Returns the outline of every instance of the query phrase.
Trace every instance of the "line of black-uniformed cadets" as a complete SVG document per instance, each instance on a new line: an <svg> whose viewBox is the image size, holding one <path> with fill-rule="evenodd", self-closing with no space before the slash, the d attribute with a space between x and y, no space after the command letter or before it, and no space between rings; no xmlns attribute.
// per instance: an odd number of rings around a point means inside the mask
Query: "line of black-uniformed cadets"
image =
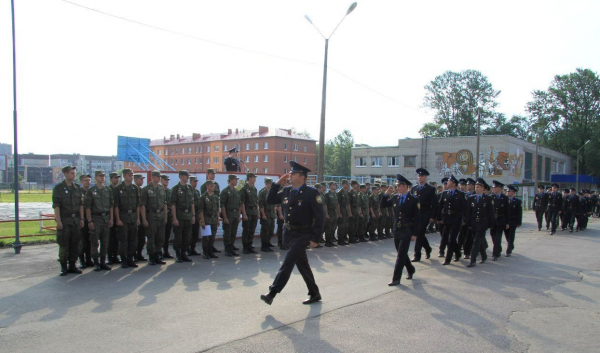
<svg viewBox="0 0 600 353"><path fill-rule="evenodd" d="M280 205L270 205L264 200L273 182L270 178L265 178L265 186L259 193L255 187L256 175L247 173L247 180L241 191L236 189L238 177L232 174L228 178L228 184L222 191L214 180L215 170L207 170L207 181L197 190L198 180L186 171L179 171L180 182L169 190L169 176L158 171L151 172L152 181L142 188L144 176L124 168L122 183L117 172L109 173L110 182L106 187L104 171L94 172L95 185L91 187L91 175L81 175L79 185L75 183L75 167L69 166L62 169L66 179L54 187L53 206L56 215L61 275L80 272L75 263L79 257L81 269L92 265L95 271L110 270L109 264L120 263L122 268L137 267L136 261L148 261L149 265L165 264L164 259L173 257L169 252L169 237L173 228L176 262L191 262L190 255L201 255L196 250L201 228L211 229L202 237L203 259L217 258L214 240L222 216L225 256L238 256L234 245L241 214L243 253L248 254L256 252L252 243L257 222L261 222L261 251L269 252L273 246L270 242L277 222L278 247L287 250L282 243L283 219ZM442 179L443 186L440 191L427 182L428 170L418 168L418 184L414 186L400 174L394 187L381 182L372 185L343 180L341 190L333 180L314 185L321 192L326 215L325 235L321 242L327 247L394 238L398 256L391 286L399 283L403 268L407 267L409 280L415 271L407 254L410 242L416 240L412 262L420 262L422 248L429 260L432 250L425 235L434 226L442 235L438 257L444 257L443 266L459 260L464 250L464 259L470 259L469 267L475 266L477 255L481 255L481 264L487 260L485 234L490 228L493 245L493 260L499 259L502 252L502 234L507 238L506 256L510 257L514 247L515 232L522 222L522 202L515 197L517 188L494 181L492 188L482 178L457 180L454 176ZM578 221L577 230L584 230L590 213L598 211L598 198L585 196L586 189L580 197L558 193L558 184L535 195L534 204L540 230L545 216L547 230L550 224L554 235L560 219L563 229L573 229L574 219ZM148 260L141 254L145 244L147 248Z"/></svg>

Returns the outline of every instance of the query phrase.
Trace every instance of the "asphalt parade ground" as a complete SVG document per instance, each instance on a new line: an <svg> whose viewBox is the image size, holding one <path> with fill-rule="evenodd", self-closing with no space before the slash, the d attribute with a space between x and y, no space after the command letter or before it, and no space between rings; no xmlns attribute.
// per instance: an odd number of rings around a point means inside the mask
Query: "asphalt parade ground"
<svg viewBox="0 0 600 353"><path fill-rule="evenodd" d="M402 278L400 287L388 287L395 259L393 239L342 247L309 250L309 259L323 298L322 302L308 306L300 304L308 291L296 270L283 292L268 306L259 299L260 294L268 292L285 251L227 258L222 255L213 261L194 256L194 263L177 264L169 260L167 265L122 269L115 266L112 271L93 272L89 267L82 275L59 276L56 245L26 246L18 256L10 249L0 250L0 345L3 352L250 352L599 352L600 345L600 220L591 218L587 230L579 233L558 232L552 236L544 229L538 233L532 212L524 212L524 224L517 233L513 256L492 262L490 249L488 262L467 269L468 259L442 267L442 259L437 257L438 234L429 234L428 238L434 247L432 258L415 264L417 271L412 281Z"/></svg>

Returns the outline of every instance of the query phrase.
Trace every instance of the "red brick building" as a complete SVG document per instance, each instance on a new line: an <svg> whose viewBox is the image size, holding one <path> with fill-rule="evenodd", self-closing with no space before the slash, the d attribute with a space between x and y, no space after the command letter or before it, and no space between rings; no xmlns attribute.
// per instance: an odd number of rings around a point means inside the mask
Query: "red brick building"
<svg viewBox="0 0 600 353"><path fill-rule="evenodd" d="M271 129L267 127L260 126L258 130L234 130L230 129L225 133L218 133L204 134L194 133L190 136L174 135L160 139L151 141L150 148L153 152L177 170L187 170L191 172L204 172L210 168L220 171L225 171L223 161L228 155L228 150L236 146L238 150L238 158L245 162L249 170L255 173L281 174L289 171L289 161L293 160L316 172L316 141L297 134L288 129ZM129 168L138 169L135 163L125 162L125 167ZM154 157L149 158L154 162Z"/></svg>

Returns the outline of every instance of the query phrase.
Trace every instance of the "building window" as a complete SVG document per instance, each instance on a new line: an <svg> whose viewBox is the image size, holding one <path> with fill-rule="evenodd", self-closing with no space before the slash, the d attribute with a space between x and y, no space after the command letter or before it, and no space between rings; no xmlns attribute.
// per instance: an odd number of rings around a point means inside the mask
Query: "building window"
<svg viewBox="0 0 600 353"><path fill-rule="evenodd" d="M381 167L382 165L382 158L380 157L371 157L371 166L374 167Z"/></svg>
<svg viewBox="0 0 600 353"><path fill-rule="evenodd" d="M288 169L286 167L284 170L284 174L287 174L288 173Z"/></svg>
<svg viewBox="0 0 600 353"><path fill-rule="evenodd" d="M214 147L214 152L219 152L219 147L220 146L216 145Z"/></svg>
<svg viewBox="0 0 600 353"><path fill-rule="evenodd" d="M214 163L217 164L219 163L219 157L214 157Z"/></svg>
<svg viewBox="0 0 600 353"><path fill-rule="evenodd" d="M188 154L189 154L193 153L191 152L191 148L192 147L188 148Z"/></svg>
<svg viewBox="0 0 600 353"><path fill-rule="evenodd" d="M250 145L249 144L245 144L245 150L248 150L246 151L250 150Z"/></svg>
<svg viewBox="0 0 600 353"><path fill-rule="evenodd" d="M201 156L199 159L198 157L198 164L202 164L203 161Z"/></svg>
<svg viewBox="0 0 600 353"><path fill-rule="evenodd" d="M198 153L198 148L196 145L195 149L195 153Z"/></svg>
<svg viewBox="0 0 600 353"><path fill-rule="evenodd" d="M259 149L259 143L255 143L254 149L257 150Z"/></svg>
<svg viewBox="0 0 600 353"><path fill-rule="evenodd" d="M294 157L294 161L297 162L298 162L298 157Z"/></svg>
<svg viewBox="0 0 600 353"><path fill-rule="evenodd" d="M181 165L185 165L185 159L182 158L181 161Z"/></svg>
<svg viewBox="0 0 600 353"><path fill-rule="evenodd" d="M256 155L254 157L254 162L259 162L259 157L260 156Z"/></svg>
<svg viewBox="0 0 600 353"><path fill-rule="evenodd" d="M268 155L264 155L263 158L263 162L268 162Z"/></svg>
<svg viewBox="0 0 600 353"><path fill-rule="evenodd" d="M159 150L157 151L159 156L161 155L161 150Z"/></svg>
<svg viewBox="0 0 600 353"><path fill-rule="evenodd" d="M174 150L173 148L174 154L178 154L178 150L176 147Z"/></svg>
<svg viewBox="0 0 600 353"><path fill-rule="evenodd" d="M210 153L210 149L211 150L210 146L207 146L206 149L206 153Z"/></svg>
<svg viewBox="0 0 600 353"><path fill-rule="evenodd" d="M263 168L263 173L266 174L268 173L268 168Z"/></svg>
<svg viewBox="0 0 600 353"><path fill-rule="evenodd" d="M198 153L202 153L202 146L199 146L198 149Z"/></svg>
<svg viewBox="0 0 600 353"><path fill-rule="evenodd" d="M266 151L268 148L268 144L269 146L268 142L264 142L263 145L263 147Z"/></svg>
<svg viewBox="0 0 600 353"><path fill-rule="evenodd" d="M177 159L174 160L174 165L177 165Z"/></svg>
<svg viewBox="0 0 600 353"><path fill-rule="evenodd" d="M355 157L355 166L358 167L366 167L367 162L365 157Z"/></svg>
<svg viewBox="0 0 600 353"><path fill-rule="evenodd" d="M404 159L404 167L415 167L416 165L416 156L405 156Z"/></svg>
<svg viewBox="0 0 600 353"><path fill-rule="evenodd" d="M248 163L249 161L249 156L245 156L245 162Z"/></svg>
<svg viewBox="0 0 600 353"><path fill-rule="evenodd" d="M294 144L294 151L298 151L298 144Z"/></svg>
<svg viewBox="0 0 600 353"><path fill-rule="evenodd" d="M181 150L181 154L185 154L185 150L183 147Z"/></svg>
<svg viewBox="0 0 600 353"><path fill-rule="evenodd" d="M287 150L288 148L288 147L287 143L284 143L284 150Z"/></svg>
<svg viewBox="0 0 600 353"><path fill-rule="evenodd" d="M304 146L303 148L304 152L307 152L307 146Z"/></svg>
<svg viewBox="0 0 600 353"><path fill-rule="evenodd" d="M284 156L284 162L288 162L288 156L286 156L288 155Z"/></svg>
<svg viewBox="0 0 600 353"><path fill-rule="evenodd" d="M302 163L307 164L307 157L304 157L304 162Z"/></svg>
<svg viewBox="0 0 600 353"><path fill-rule="evenodd" d="M165 149L165 156L168 156L169 155L168 150L169 149Z"/></svg>
<svg viewBox="0 0 600 353"><path fill-rule="evenodd" d="M254 168L254 173L258 173L258 168Z"/></svg>
<svg viewBox="0 0 600 353"><path fill-rule="evenodd" d="M228 153L228 146L226 143L223 147L223 151L225 152L226 150Z"/></svg>
<svg viewBox="0 0 600 353"><path fill-rule="evenodd" d="M399 158L397 157L387 157L387 163L388 167L395 167L399 166Z"/></svg>
<svg viewBox="0 0 600 353"><path fill-rule="evenodd" d="M191 159L190 157L187 161L188 164L191 164Z"/></svg>
<svg viewBox="0 0 600 353"><path fill-rule="evenodd" d="M210 164L210 157L207 157L206 160L206 164Z"/></svg>

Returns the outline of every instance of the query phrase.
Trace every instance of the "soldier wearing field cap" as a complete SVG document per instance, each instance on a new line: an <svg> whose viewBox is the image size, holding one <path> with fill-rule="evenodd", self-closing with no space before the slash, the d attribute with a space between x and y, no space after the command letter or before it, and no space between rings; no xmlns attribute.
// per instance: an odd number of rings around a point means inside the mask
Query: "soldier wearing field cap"
<svg viewBox="0 0 600 353"><path fill-rule="evenodd" d="M502 236L504 232L509 227L508 222L509 211L508 206L508 197L502 193L502 191L504 184L493 179L493 189L492 187L495 213L495 218L494 227L491 231L493 246L493 261L497 261L500 257L502 250Z"/></svg>
<svg viewBox="0 0 600 353"><path fill-rule="evenodd" d="M329 189L322 197L323 202L325 206L326 215L325 228L325 246L330 247L335 246L335 233L337 226L338 217L342 217L341 216L336 189L337 189L337 184L333 181L328 182Z"/></svg>
<svg viewBox="0 0 600 353"><path fill-rule="evenodd" d="M549 194L544 191L545 188L544 185L538 185L538 193L535 195L533 203L533 209L535 213L537 221L538 227L538 231L541 231L544 216L547 210Z"/></svg>
<svg viewBox="0 0 600 353"><path fill-rule="evenodd" d="M552 186L552 190L549 195L548 202L548 207L549 217L551 225L551 231L550 235L554 235L556 233L556 229L558 224L560 214L562 211L562 203L563 201L561 193L558 191L559 185L555 183Z"/></svg>
<svg viewBox="0 0 600 353"><path fill-rule="evenodd" d="M397 253L397 257L393 274L392 281L388 283L388 286L395 286L400 284L400 279L405 266L408 273L406 279L412 279L416 270L409 258L408 253L409 247L411 242L416 240L420 216L420 205L418 196L411 195L410 191L411 183L403 176L398 173L396 177L397 181L396 190L388 189L381 199L381 205L386 206L391 208L394 225L394 242Z"/></svg>
<svg viewBox="0 0 600 353"><path fill-rule="evenodd" d="M146 240L145 236L146 228L141 226L141 222L139 227L138 225L137 235L138 234L137 242L137 246L135 256L135 261L148 261L143 255L143 249L146 244ZM141 198L141 190L142 190L145 177L142 173L134 173L134 181L135 185L139 188L140 194ZM141 213L140 215L140 222L141 220Z"/></svg>
<svg viewBox="0 0 600 353"><path fill-rule="evenodd" d="M444 232L442 238L446 240L448 248L443 265L449 265L454 254L454 262L459 261L461 257L460 247L457 240L460 228L464 221L466 205L466 199L464 193L457 189L458 181L452 174L448 179L446 189L442 194L441 200L439 206L439 212L441 215L441 222L444 226Z"/></svg>
<svg viewBox="0 0 600 353"><path fill-rule="evenodd" d="M209 181L213 181L214 187L214 192L217 196L220 195L220 188L219 184L215 181L216 173L214 169L209 168L206 172L206 182L202 184L201 188L200 189L200 194L204 194L207 190L207 182ZM220 253L221 251L217 249L216 249L213 244L212 252L215 253Z"/></svg>
<svg viewBox="0 0 600 353"><path fill-rule="evenodd" d="M106 259L110 229L113 225L113 218L114 194L108 186L104 186L105 178L105 174L101 169L94 172L95 178L95 185L88 190L85 196L84 206L90 234L91 252L93 259L94 267L94 271L107 270L111 270L111 267L106 264Z"/></svg>
<svg viewBox="0 0 600 353"><path fill-rule="evenodd" d="M114 201L114 215L118 228L119 252L121 259L121 268L138 267L134 260L135 253L137 249L137 240L138 238L137 229L140 224L140 217L139 213L140 201L140 190L133 182L133 171L128 168L122 170L123 182L115 188Z"/></svg>
<svg viewBox="0 0 600 353"><path fill-rule="evenodd" d="M200 198L201 194L197 187L198 183L197 177L191 175L190 179L190 185L193 190L194 194L194 204L196 212L195 217L196 222L192 225L192 229L190 245L188 251L188 256L201 255L196 250L197 243L199 239L200 229L200 218L198 214Z"/></svg>
<svg viewBox="0 0 600 353"><path fill-rule="evenodd" d="M259 192L258 199L261 227L261 251L266 252L272 252L271 248L273 246L270 241L274 234L274 225L276 217L275 210L275 205L267 203L266 200L267 195L273 183L272 178L264 178L265 187Z"/></svg>
<svg viewBox="0 0 600 353"><path fill-rule="evenodd" d="M192 229L192 226L195 222L195 217L194 194L192 188L188 183L189 177L189 172L185 170L179 170L179 183L172 188L171 199L171 208L173 216L174 238L174 247L176 254L176 263L189 262L193 261L186 255L186 249L189 248Z"/></svg>
<svg viewBox="0 0 600 353"><path fill-rule="evenodd" d="M508 185L506 188L509 201L509 216L508 223L509 227L505 233L507 244L506 257L510 257L514 248L514 243L515 239L516 229L520 227L522 223L522 202L515 197L518 189L512 185Z"/></svg>
<svg viewBox="0 0 600 353"><path fill-rule="evenodd" d="M76 263L78 257L80 244L80 230L84 224L83 199L82 191L80 186L74 183L76 167L70 166L65 166L62 170L65 179L53 188L52 199L52 206L54 210L55 218L57 225L57 241L59 248L59 261L61 265L61 270L60 275L64 277L68 273L74 273L78 274L83 273L76 267Z"/></svg>
<svg viewBox="0 0 600 353"><path fill-rule="evenodd" d="M113 211L113 224L110 229L108 241L107 254L107 264L116 264L120 263L118 256L118 246L117 227ZM113 196L113 205L114 203L114 199L115 189L119 184L120 175L116 172L111 172L109 175L109 184L108 186Z"/></svg>
<svg viewBox="0 0 600 353"><path fill-rule="evenodd" d="M245 254L256 253L252 245L254 235L258 221L258 192L255 186L256 176L254 173L247 173L246 178L246 183L240 191L242 220L242 235L243 253Z"/></svg>
<svg viewBox="0 0 600 353"><path fill-rule="evenodd" d="M141 215L143 227L146 228L147 247L148 259L149 265L166 264L159 257L164 240L164 230L167 219L167 209L166 194L164 188L160 183L161 173L157 170L151 172L151 182L142 189L141 196Z"/></svg>
<svg viewBox="0 0 600 353"><path fill-rule="evenodd" d="M447 238L443 238L444 230L445 226L442 221L442 215L439 210L439 206L442 200L441 199L443 194L447 187L449 177L445 177L441 179L442 186L442 190L437 194L438 200L438 210L436 219L437 221L438 227L441 237L439 249L438 257L445 257L445 252L447 245Z"/></svg>
<svg viewBox="0 0 600 353"><path fill-rule="evenodd" d="M228 176L228 186L221 191L220 196L220 203L223 220L223 240L225 247L225 256L231 257L234 256L240 256L235 252L234 243L240 219L241 209L241 199L240 194L236 187L239 178L236 175L232 174Z"/></svg>
<svg viewBox="0 0 600 353"><path fill-rule="evenodd" d="M220 210L219 205L220 199L219 195L215 190L216 183L212 180L207 180L204 184L206 187L206 191L201 194L200 199L198 212L200 219L200 227L204 229L209 226L210 231L210 235L202 235L203 258L206 259L219 258L213 252L216 233L219 225L219 214Z"/></svg>
<svg viewBox="0 0 600 353"><path fill-rule="evenodd" d="M348 229L349 239L349 243L353 244L358 243L357 236L360 218L359 184L356 180L352 180L350 184L352 189L349 192L350 209L351 209Z"/></svg>
<svg viewBox="0 0 600 353"><path fill-rule="evenodd" d="M338 241L338 245L347 245L347 240L349 219L350 213L351 215L349 196L349 190L350 190L348 182L345 178L341 180L342 188L337 192L338 198L338 202L340 209L341 217L338 218L337 237Z"/></svg>
<svg viewBox="0 0 600 353"><path fill-rule="evenodd" d="M171 209L171 195L172 191L169 187L170 177L166 174L161 174L161 178L160 182L162 186L165 191L167 210L167 218L165 226L164 237L164 241L162 245L162 256L159 256L160 259L173 258L173 256L168 252L169 246L169 242L172 230L172 223L173 217Z"/></svg>
<svg viewBox="0 0 600 353"><path fill-rule="evenodd" d="M378 220L378 225L377 229L378 237L379 240L383 240L387 238L387 236L385 233L385 227L387 222L388 214L388 208L381 204L381 199L383 195L384 194L390 189L387 184L388 183L383 182L379 185L381 185L380 198L380 212L381 212L380 216Z"/></svg>
<svg viewBox="0 0 600 353"><path fill-rule="evenodd" d="M84 213L84 227L80 231L80 238L81 240L79 256L80 262L80 269L85 269L85 268L94 266L91 256L91 251L90 234L89 227L87 219ZM91 176L88 174L82 174L79 178L79 181L81 188L84 198L91 185Z"/></svg>
<svg viewBox="0 0 600 353"><path fill-rule="evenodd" d="M437 213L437 206L438 206L435 188L427 183L427 177L431 174L424 168L420 168L416 169L418 185L412 186L411 193L419 198L420 206L420 217L418 221L418 225L417 238L415 242L414 255L411 261L414 262L419 262L421 259L421 249L425 247L426 259L429 259L432 251L432 249L425 234L427 228L429 224L435 222L435 218Z"/></svg>
<svg viewBox="0 0 600 353"><path fill-rule="evenodd" d="M467 267L476 267L477 254L481 253L482 258L480 263L484 263L487 258L486 252L485 237L487 230L493 228L495 220L495 214L493 196L485 195L484 190L489 187L483 178L477 178L475 188L475 193L469 197L467 202L466 223L473 232L473 244L470 256L470 263Z"/></svg>
<svg viewBox="0 0 600 353"><path fill-rule="evenodd" d="M379 217L381 216L380 205L380 194L379 192L380 184L376 183L372 187L372 193L369 198L369 210L370 216L369 229L370 241L374 241L377 240L376 231L378 227Z"/></svg>

